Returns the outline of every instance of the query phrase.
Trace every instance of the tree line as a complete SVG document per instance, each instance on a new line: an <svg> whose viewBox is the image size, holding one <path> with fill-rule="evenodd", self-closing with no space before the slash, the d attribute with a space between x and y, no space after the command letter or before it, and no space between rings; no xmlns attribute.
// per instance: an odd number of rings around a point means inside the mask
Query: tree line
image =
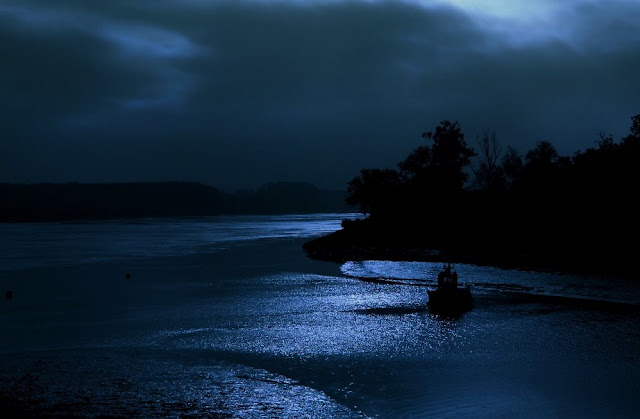
<svg viewBox="0 0 640 419"><path fill-rule="evenodd" d="M204 216L228 214L280 214L326 212L346 212L350 210L345 201L345 191L324 190L303 182L278 182L265 184L254 190L244 190L228 193L211 186L194 182L131 182L98 184L78 183L56 183L22 184L0 183L0 222L50 221L147 217Z"/></svg>
<svg viewBox="0 0 640 419"><path fill-rule="evenodd" d="M422 134L427 143L416 148L393 169L364 169L347 184L347 202L358 207L367 218L360 221L344 221L345 229L367 235L370 244L374 246L438 249L448 258L483 263L523 265L542 265L561 269L610 271L630 270L636 257L639 209L637 202L640 176L640 114L632 116L629 134L617 141L610 135L601 135L595 147L577 151L571 156L561 156L550 141L541 141L523 155L511 147L503 148L492 131L486 129L476 138L476 148L468 145L459 122L443 121L433 130Z"/></svg>

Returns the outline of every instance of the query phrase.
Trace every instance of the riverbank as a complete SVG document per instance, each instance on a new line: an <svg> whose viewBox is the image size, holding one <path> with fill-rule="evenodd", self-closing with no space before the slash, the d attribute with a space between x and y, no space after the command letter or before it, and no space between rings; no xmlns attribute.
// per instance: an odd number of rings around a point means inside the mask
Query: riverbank
<svg viewBox="0 0 640 419"><path fill-rule="evenodd" d="M574 249L569 245L560 252L555 247L547 246L543 243L532 243L525 247L511 246L488 241L482 245L476 241L462 239L460 243L449 243L441 247L418 231L413 234L394 228L376 226L365 222L343 222L343 228L332 233L304 242L303 248L309 258L318 260L342 263L350 261L379 260L425 262L460 263L528 271L566 274L570 273L579 274L612 275L633 278L637 277L631 253L627 254L600 252L586 252L582 249Z"/></svg>

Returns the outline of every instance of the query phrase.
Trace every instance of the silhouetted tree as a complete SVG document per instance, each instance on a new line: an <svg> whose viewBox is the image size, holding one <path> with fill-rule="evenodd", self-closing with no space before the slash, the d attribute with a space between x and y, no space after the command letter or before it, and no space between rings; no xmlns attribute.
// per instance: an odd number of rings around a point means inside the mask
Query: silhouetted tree
<svg viewBox="0 0 640 419"><path fill-rule="evenodd" d="M640 114L637 114L631 118L632 120L632 125L630 131L632 136L639 137L640 137Z"/></svg>
<svg viewBox="0 0 640 419"><path fill-rule="evenodd" d="M464 189L468 176L465 169L476 152L464 143L464 137L457 122L442 121L435 131L424 133L423 137L434 142L417 148L398 164L399 170L364 170L349 183L349 201L379 220L345 224L345 233L335 237L348 252L361 245L368 259L381 250L383 256L389 252L396 258L406 250L438 249L445 258L519 266L611 272L636 272L636 248L628 245L639 232L637 190L640 186L640 114L633 116L629 134L616 143L611 135L600 134L596 147L577 152L571 157L560 156L551 142L541 141L523 156L509 146L503 155L493 132L485 129L478 137L480 164L474 171L479 188ZM505 185L498 193L486 193L498 185Z"/></svg>
<svg viewBox="0 0 640 419"><path fill-rule="evenodd" d="M428 131L421 136L434 142L431 146L425 144L415 149L402 161L398 163L402 178L414 195L435 192L441 194L452 194L462 191L464 185L468 178L465 168L470 165L470 159L477 154L472 148L468 147L458 122L452 122L445 120L436 127L435 132Z"/></svg>
<svg viewBox="0 0 640 419"><path fill-rule="evenodd" d="M631 118L632 122L630 129L630 134L624 138L620 146L617 161L617 165L616 169L620 176L619 182L625 190L620 193L625 193L628 200L633 202L632 207L636 208L638 206L636 197L638 189L640 188L640 172L637 168L640 161L640 113Z"/></svg>
<svg viewBox="0 0 640 419"><path fill-rule="evenodd" d="M527 152L525 156L525 161L519 186L530 192L544 193L549 191L549 188L553 186L554 179L557 174L556 170L559 156L554 146L548 141L539 141L534 148Z"/></svg>
<svg viewBox="0 0 640 419"><path fill-rule="evenodd" d="M623 139L621 145L621 153L623 154L622 158L624 161L624 165L629 168L636 167L640 158L640 113L631 118L632 120L632 124L630 130L630 134ZM640 176L639 172L636 170L628 174L637 181Z"/></svg>
<svg viewBox="0 0 640 419"><path fill-rule="evenodd" d="M548 141L539 141L533 149L528 152L525 157L526 162L526 166L535 168L542 167L547 168L552 167L558 158L558 154L554 146Z"/></svg>
<svg viewBox="0 0 640 419"><path fill-rule="evenodd" d="M607 149L611 149L615 148L614 140L612 135L610 134L606 134L603 132L601 130L598 134L599 139L597 142L600 150Z"/></svg>
<svg viewBox="0 0 640 419"><path fill-rule="evenodd" d="M511 147L507 147L507 150L503 157L501 162L501 166L502 172L504 176L506 185L508 188L519 182L522 175L522 171L524 166L523 160L521 156L518 151Z"/></svg>
<svg viewBox="0 0 640 419"><path fill-rule="evenodd" d="M424 184L430 180L431 148L428 146L420 146L415 149L402 161L398 163L402 179L409 184Z"/></svg>
<svg viewBox="0 0 640 419"><path fill-rule="evenodd" d="M499 159L501 152L501 148L496 138L495 132L485 129L478 135L477 140L478 147L481 160L477 168L473 169L475 177L475 182L478 188L489 191L500 190L504 189L505 185L505 177L502 168L499 163Z"/></svg>
<svg viewBox="0 0 640 419"><path fill-rule="evenodd" d="M470 165L472 157L478 155L472 148L468 147L458 121L452 122L444 119L436 128L434 133L430 131L423 133L423 137L432 140L433 144L431 150L431 160L430 165L437 181L434 185L438 191L442 192L453 193L461 191L469 175L465 172L465 168Z"/></svg>
<svg viewBox="0 0 640 419"><path fill-rule="evenodd" d="M362 169L360 175L348 182L346 202L350 205L359 206L360 211L364 214L368 214L373 218L391 212L397 204L397 197L401 182L400 174L396 170L388 169Z"/></svg>

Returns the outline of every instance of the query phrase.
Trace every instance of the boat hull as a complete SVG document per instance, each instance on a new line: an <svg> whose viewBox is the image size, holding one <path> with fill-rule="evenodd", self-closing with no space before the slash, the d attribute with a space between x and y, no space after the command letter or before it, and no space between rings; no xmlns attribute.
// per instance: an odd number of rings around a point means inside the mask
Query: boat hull
<svg viewBox="0 0 640 419"><path fill-rule="evenodd" d="M428 291L429 300L428 305L431 311L435 313L460 313L471 310L473 306L473 299L470 289L462 288L456 288L454 289L440 289Z"/></svg>

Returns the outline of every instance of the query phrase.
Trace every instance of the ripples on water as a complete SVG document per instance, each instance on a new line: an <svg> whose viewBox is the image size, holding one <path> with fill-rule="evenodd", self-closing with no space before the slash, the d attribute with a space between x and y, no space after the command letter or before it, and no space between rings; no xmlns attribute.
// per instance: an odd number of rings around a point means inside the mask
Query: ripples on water
<svg viewBox="0 0 640 419"><path fill-rule="evenodd" d="M86 263L158 257L168 257L211 252L223 249L236 242L264 239L313 237L340 229L341 220L357 218L358 214L304 214L281 216L224 216L156 219L146 218L111 221L0 224L0 270L23 269L35 267L66 266Z"/></svg>
<svg viewBox="0 0 640 419"><path fill-rule="evenodd" d="M430 263L370 261L345 263L332 274L317 273L320 266L334 265L306 260L300 248L301 240L338 229L343 215L305 215L291 217L220 217L196 219L66 224L1 225L0 284L21 283L14 300L0 305L0 386L17 394L41 395L55 401L58 414L87 407L94 413L146 417L170 416L295 417L631 417L639 406L640 337L638 312L571 305L564 300L540 300L536 296L553 295L583 300L638 302L638 289L633 283L600 278L513 271L457 264L461 282L471 284L477 305L457 320L433 316L426 307L426 291L442 266ZM123 266L135 273L130 281L123 280ZM366 280L372 278L391 279L386 284Z"/></svg>
<svg viewBox="0 0 640 419"><path fill-rule="evenodd" d="M557 296L636 304L640 304L640 290L636 283L628 278L615 278L598 276L540 273L461 264L454 267L460 275L461 283L471 285L475 294L518 293L545 296ZM442 267L442 263L420 262L364 261L362 262L348 262L342 265L341 270L345 275L360 278L378 278L399 280L404 283L426 283L434 287L434 280Z"/></svg>

